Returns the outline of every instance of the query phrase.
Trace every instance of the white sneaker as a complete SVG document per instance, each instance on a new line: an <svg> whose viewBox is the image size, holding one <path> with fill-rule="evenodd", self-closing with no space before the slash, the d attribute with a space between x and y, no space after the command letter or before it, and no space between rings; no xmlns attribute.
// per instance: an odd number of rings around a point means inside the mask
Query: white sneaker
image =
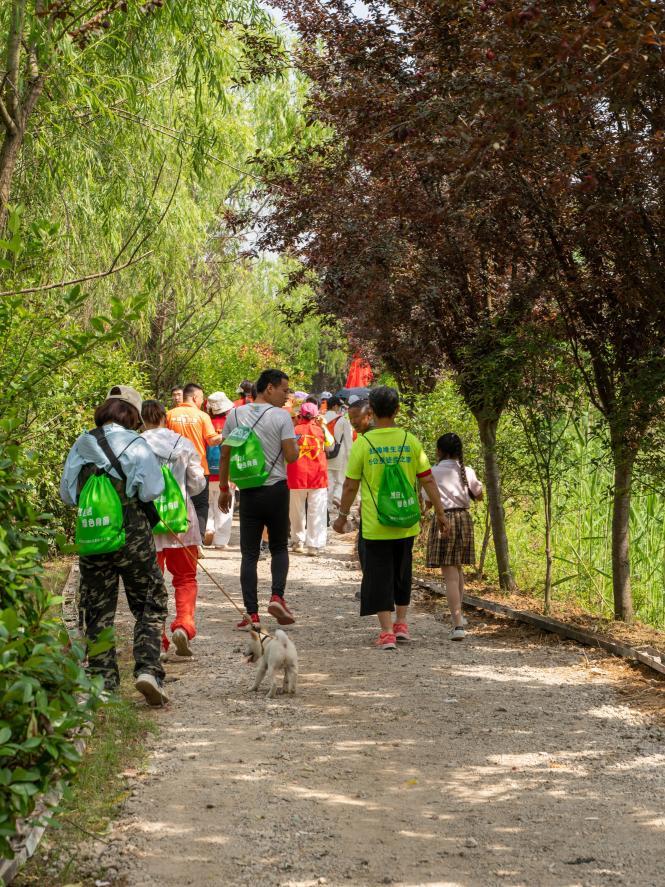
<svg viewBox="0 0 665 887"><path fill-rule="evenodd" d="M147 673L143 673L138 675L135 683L135 687L145 698L148 704L155 707L162 706L169 702L168 697L158 681L153 675Z"/></svg>
<svg viewBox="0 0 665 887"><path fill-rule="evenodd" d="M461 626L453 627L448 638L452 641L462 641L465 637L465 629Z"/></svg>
<svg viewBox="0 0 665 887"><path fill-rule="evenodd" d="M300 543L297 543L292 546L292 552L298 554L304 554L305 552L305 548L304 544Z"/></svg>
<svg viewBox="0 0 665 887"><path fill-rule="evenodd" d="M321 549L312 547L309 547L306 552L307 556L312 557L319 557L321 554Z"/></svg>
<svg viewBox="0 0 665 887"><path fill-rule="evenodd" d="M191 657L193 654L187 634L182 628L176 628L172 634L171 639L176 649L176 654L183 657Z"/></svg>

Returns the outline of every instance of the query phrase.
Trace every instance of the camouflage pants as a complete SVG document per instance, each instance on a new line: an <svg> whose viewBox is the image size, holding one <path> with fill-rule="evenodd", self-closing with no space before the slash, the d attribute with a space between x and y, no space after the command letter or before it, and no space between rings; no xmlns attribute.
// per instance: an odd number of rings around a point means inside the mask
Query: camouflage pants
<svg viewBox="0 0 665 887"><path fill-rule="evenodd" d="M113 553L80 558L80 606L83 616L86 638L93 643L102 630L113 626L118 600L119 580L122 579L129 607L135 620L133 650L135 663L134 674L149 673L160 679L164 679L164 671L160 661L160 648L162 628L167 615L167 594L162 574L157 563L153 536L146 520L141 515L126 524L127 542L124 547ZM115 646L107 651L89 657L90 673L103 675L107 689L116 690L120 681Z"/></svg>

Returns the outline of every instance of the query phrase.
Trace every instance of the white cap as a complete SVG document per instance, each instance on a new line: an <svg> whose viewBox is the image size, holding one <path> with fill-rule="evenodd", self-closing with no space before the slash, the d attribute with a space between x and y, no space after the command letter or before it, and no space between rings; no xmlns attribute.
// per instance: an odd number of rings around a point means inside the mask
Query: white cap
<svg viewBox="0 0 665 887"><path fill-rule="evenodd" d="M227 397L225 393L220 391L210 394L207 399L207 405L210 412L214 414L226 413L234 407L233 402Z"/></svg>

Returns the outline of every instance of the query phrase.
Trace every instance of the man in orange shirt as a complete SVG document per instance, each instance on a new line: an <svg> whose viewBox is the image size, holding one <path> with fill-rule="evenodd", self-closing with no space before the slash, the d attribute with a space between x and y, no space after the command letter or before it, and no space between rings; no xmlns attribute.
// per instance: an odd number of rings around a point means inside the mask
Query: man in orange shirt
<svg viewBox="0 0 665 887"><path fill-rule="evenodd" d="M206 446L213 446L222 442L222 434L216 431L209 415L201 410L204 399L202 387L195 383L188 383L183 390L183 401L181 405L170 410L167 414L166 422L168 428L191 441L199 454L206 478L206 485L203 491L192 498L192 503L195 509L199 523L202 539L205 534L209 505L209 469L206 456Z"/></svg>

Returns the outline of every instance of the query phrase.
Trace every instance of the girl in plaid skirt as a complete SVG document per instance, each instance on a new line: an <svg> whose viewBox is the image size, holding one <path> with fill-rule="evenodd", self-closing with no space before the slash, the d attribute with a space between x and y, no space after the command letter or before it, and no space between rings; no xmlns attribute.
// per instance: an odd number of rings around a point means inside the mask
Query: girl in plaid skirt
<svg viewBox="0 0 665 887"><path fill-rule="evenodd" d="M473 469L464 464L462 441L457 434L449 433L441 436L437 442L438 463L432 469L451 528L450 535L441 536L436 520L432 520L429 530L427 546L427 566L442 569L452 620L451 640L461 640L465 637L464 626L465 622L461 608L464 590L464 576L462 565L475 563L474 530L469 508L471 502L482 498L483 488Z"/></svg>

